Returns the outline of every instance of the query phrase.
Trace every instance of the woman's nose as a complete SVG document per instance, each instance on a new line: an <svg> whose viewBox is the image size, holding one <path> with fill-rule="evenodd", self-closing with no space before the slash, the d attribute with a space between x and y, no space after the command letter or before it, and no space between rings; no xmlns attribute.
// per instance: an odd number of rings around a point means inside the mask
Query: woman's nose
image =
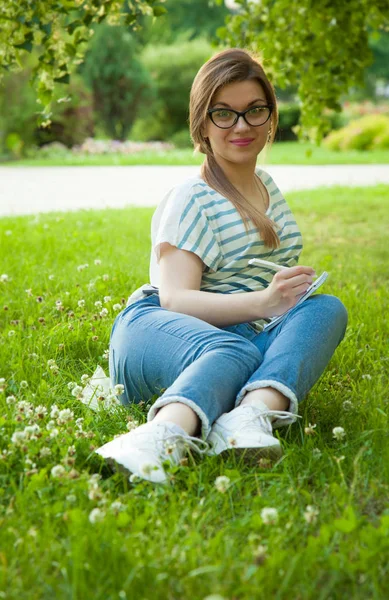
<svg viewBox="0 0 389 600"><path fill-rule="evenodd" d="M244 119L243 116L239 116L239 117L235 125L234 126L234 131L243 131L249 129L250 127Z"/></svg>

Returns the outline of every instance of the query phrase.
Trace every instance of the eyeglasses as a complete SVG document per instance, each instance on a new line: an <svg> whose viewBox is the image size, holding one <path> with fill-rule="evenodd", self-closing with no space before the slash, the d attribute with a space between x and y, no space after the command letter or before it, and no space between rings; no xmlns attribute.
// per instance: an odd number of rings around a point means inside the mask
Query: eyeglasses
<svg viewBox="0 0 389 600"><path fill-rule="evenodd" d="M233 127L237 122L240 116L242 116L246 123L251 126L256 127L263 125L270 119L273 109L273 105L262 105L253 107L241 112L231 109L218 108L210 109L207 112L214 124L219 128L226 129Z"/></svg>

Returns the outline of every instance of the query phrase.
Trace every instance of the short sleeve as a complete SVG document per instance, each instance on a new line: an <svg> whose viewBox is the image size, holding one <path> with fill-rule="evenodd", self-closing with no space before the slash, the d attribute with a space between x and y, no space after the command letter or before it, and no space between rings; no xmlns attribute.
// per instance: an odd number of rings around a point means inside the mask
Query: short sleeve
<svg viewBox="0 0 389 600"><path fill-rule="evenodd" d="M167 242L176 247L196 254L211 271L216 271L222 257L218 242L206 213L204 190L197 191L195 186L180 185L172 189L163 200L154 215L152 221L152 244L158 263L160 258L160 244Z"/></svg>

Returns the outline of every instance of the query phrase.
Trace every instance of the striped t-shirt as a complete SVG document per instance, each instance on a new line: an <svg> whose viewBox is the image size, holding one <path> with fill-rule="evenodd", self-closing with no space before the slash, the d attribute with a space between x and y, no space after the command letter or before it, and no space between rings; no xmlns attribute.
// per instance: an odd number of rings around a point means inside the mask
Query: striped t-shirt
<svg viewBox="0 0 389 600"><path fill-rule="evenodd" d="M252 221L247 233L242 218L232 202L213 189L199 176L191 178L170 190L158 206L152 218L151 229L152 248L150 262L150 283L144 285L133 293L128 300L128 305L157 291L159 286L159 270L160 244L167 242L178 248L193 252L200 257L204 264L200 291L228 294L264 290L272 280L274 273L258 265L248 265L250 258L261 258L289 267L296 265L303 247L301 234L291 211L280 191L271 177L258 167L256 172L268 191L270 202L266 215L276 223L281 247L274 249L266 247ZM266 321L261 319L251 322L257 331L261 331Z"/></svg>

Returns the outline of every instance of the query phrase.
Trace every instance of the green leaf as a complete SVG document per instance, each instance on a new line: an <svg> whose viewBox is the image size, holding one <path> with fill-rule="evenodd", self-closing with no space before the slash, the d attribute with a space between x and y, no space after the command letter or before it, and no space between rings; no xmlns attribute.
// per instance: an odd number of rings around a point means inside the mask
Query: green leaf
<svg viewBox="0 0 389 600"><path fill-rule="evenodd" d="M31 52L33 48L33 46L31 42L26 42L26 41L21 44L15 45L13 45L14 48L22 50L27 50L25 51Z"/></svg>
<svg viewBox="0 0 389 600"><path fill-rule="evenodd" d="M74 21L65 27L69 34L72 35L77 27L83 26L83 25L82 21L78 20Z"/></svg>
<svg viewBox="0 0 389 600"><path fill-rule="evenodd" d="M153 13L155 17L157 17L167 13L168 12L166 8L166 7L159 5L154 7L153 8Z"/></svg>
<svg viewBox="0 0 389 600"><path fill-rule="evenodd" d="M58 83L69 84L70 80L70 76L69 73L66 74L60 77L56 78L53 79L54 82Z"/></svg>

